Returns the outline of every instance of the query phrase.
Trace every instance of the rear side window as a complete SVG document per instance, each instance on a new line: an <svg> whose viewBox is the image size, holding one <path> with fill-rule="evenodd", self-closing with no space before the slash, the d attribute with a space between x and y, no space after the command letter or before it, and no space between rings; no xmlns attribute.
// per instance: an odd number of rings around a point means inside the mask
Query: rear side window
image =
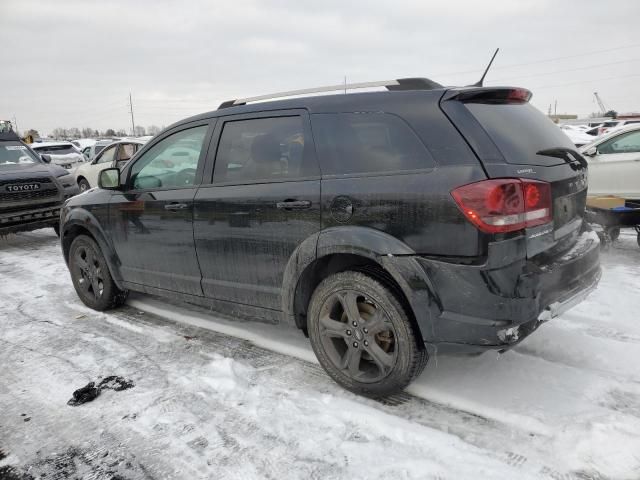
<svg viewBox="0 0 640 480"><path fill-rule="evenodd" d="M301 116L276 117L231 121L225 122L221 135L214 168L214 182L240 182L279 181L318 175L314 157L309 154L309 143L305 137L303 121Z"/></svg>
<svg viewBox="0 0 640 480"><path fill-rule="evenodd" d="M362 173L378 173L415 170L433 167L433 163L428 152L416 135L403 120L394 115L385 113L342 113L338 114L312 114L312 125L317 148L320 158L322 175L336 175Z"/></svg>
<svg viewBox="0 0 640 480"><path fill-rule="evenodd" d="M529 103L521 104L503 104L465 103L466 107L478 121L496 145L508 163L517 164L544 165L553 165L563 162L557 158L548 157L537 155L538 151L560 147L575 150L576 148L562 130L557 127L549 118Z"/></svg>
<svg viewBox="0 0 640 480"><path fill-rule="evenodd" d="M40 147L34 146L33 148L41 154L47 154L62 155L74 153L79 153L77 149L73 145L69 144L67 145L58 145L44 146Z"/></svg>

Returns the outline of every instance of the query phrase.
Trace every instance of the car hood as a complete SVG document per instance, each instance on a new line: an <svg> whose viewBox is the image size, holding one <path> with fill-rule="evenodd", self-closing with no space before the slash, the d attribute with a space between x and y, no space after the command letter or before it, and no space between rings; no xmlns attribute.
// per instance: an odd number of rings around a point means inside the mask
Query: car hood
<svg viewBox="0 0 640 480"><path fill-rule="evenodd" d="M28 177L30 178L39 177L48 177L52 176L57 177L68 174L68 171L63 168L56 165L48 165L37 163L33 164L26 164L4 165L0 167L0 179Z"/></svg>

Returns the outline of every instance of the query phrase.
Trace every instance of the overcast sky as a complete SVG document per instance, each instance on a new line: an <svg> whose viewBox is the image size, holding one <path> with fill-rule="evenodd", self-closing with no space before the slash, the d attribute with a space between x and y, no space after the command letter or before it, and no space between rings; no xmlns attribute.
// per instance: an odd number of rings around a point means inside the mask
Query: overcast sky
<svg viewBox="0 0 640 480"><path fill-rule="evenodd" d="M557 99L559 113L587 114L598 110L592 92L599 92L607 108L623 111L640 111L640 0L561 0L405 1L285 0L267 1L157 0L0 0L0 118L17 119L19 129L34 128L46 134L56 127L131 128L127 96L132 92L136 124L164 126L195 113L212 110L223 100L278 91L339 83L347 76L349 83L425 75L445 85L465 85L476 81L496 46L502 48L485 85L512 84L532 89L534 105L544 111Z"/></svg>

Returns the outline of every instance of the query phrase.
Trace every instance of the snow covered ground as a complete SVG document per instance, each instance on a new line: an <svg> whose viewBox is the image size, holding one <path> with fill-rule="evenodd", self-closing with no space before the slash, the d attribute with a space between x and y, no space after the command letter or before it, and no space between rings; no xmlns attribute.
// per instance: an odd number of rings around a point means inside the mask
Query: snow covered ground
<svg viewBox="0 0 640 480"><path fill-rule="evenodd" d="M624 235L602 258L604 273L599 289L583 304L545 325L514 350L503 355L487 354L480 357L433 357L425 372L406 393L382 402L359 398L334 385L316 364L307 340L298 332L280 327L222 319L202 309L143 296L132 297L124 308L105 314L90 311L77 300L52 229L0 239L0 479L27 478L139 479L146 478L263 478L292 479L310 478L553 479L640 479L640 322L636 311L640 305L640 253L633 235ZM95 401L76 407L66 405L75 389L110 375L120 375L136 383L134 388L118 392L106 389Z"/></svg>

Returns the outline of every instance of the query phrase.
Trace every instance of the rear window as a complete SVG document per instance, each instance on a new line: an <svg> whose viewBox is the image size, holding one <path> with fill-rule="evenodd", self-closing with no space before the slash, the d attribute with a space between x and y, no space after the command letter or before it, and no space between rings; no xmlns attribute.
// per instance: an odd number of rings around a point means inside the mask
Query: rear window
<svg viewBox="0 0 640 480"><path fill-rule="evenodd" d="M338 114L312 114L312 124L314 136L321 162L322 175L334 175L364 173L379 173L416 170L434 167L434 163L425 147L416 135L404 121L395 115L384 113L342 113Z"/></svg>
<svg viewBox="0 0 640 480"><path fill-rule="evenodd" d="M565 134L547 117L537 109L528 103L522 104L499 104L465 103L466 107L478 121L498 148L508 163L517 164L542 165L555 165L562 163L561 159L539 155L535 153L542 150L562 147L576 150L575 146Z"/></svg>
<svg viewBox="0 0 640 480"><path fill-rule="evenodd" d="M73 145L69 144L70 145L62 145L40 146L41 147L35 146L33 147L38 153L43 154L64 155L74 153L79 153L77 149Z"/></svg>
<svg viewBox="0 0 640 480"><path fill-rule="evenodd" d="M25 165L37 163L38 161L29 150L26 146L18 142L0 142L0 170L9 168L16 165Z"/></svg>

